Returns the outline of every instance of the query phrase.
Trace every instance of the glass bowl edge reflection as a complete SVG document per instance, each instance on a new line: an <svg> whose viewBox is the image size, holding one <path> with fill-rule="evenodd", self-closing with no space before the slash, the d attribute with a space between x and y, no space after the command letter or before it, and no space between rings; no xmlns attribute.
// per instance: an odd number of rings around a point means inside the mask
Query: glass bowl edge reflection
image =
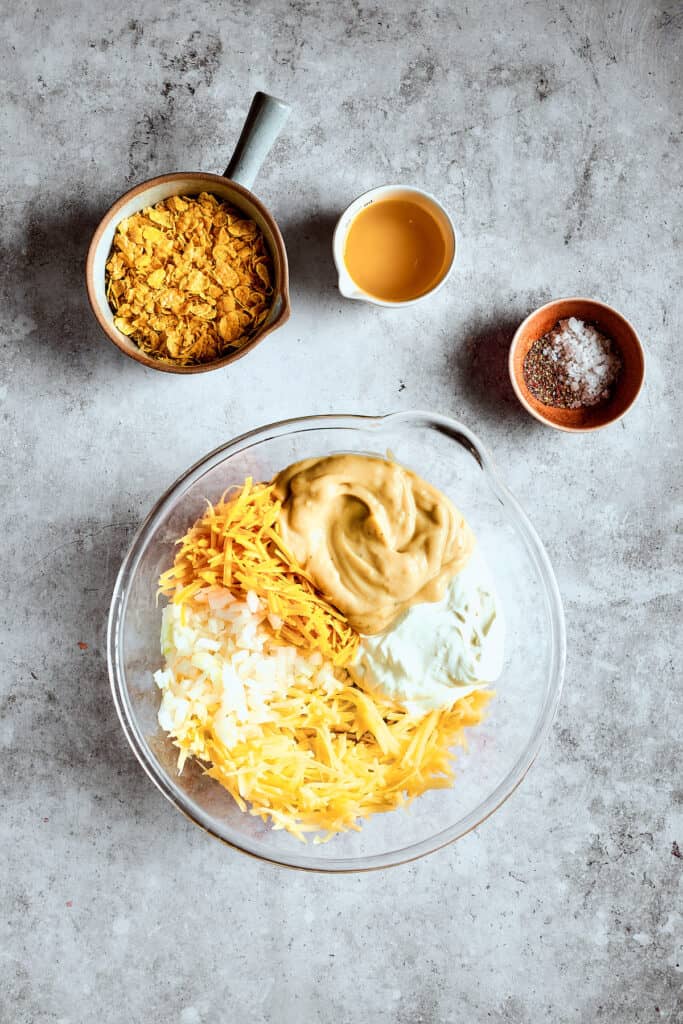
<svg viewBox="0 0 683 1024"><path fill-rule="evenodd" d="M411 861L457 840L486 820L514 791L526 775L552 725L561 694L566 654L564 617L558 587L546 552L524 511L500 479L490 454L471 430L453 419L429 412L413 411L376 416L334 414L288 419L251 430L213 450L190 467L160 498L135 534L118 575L114 589L108 625L107 648L109 674L114 704L125 735L142 768L161 793L192 822L228 845L262 860L290 867L324 872L348 872L377 869ZM376 431L379 439L383 430L403 425L434 430L457 442L478 464L491 491L505 509L541 580L547 617L550 628L551 664L543 705L535 729L524 750L502 780L480 805L450 826L420 841L380 854L348 858L317 858L295 853L276 855L246 837L223 833L206 813L158 769L156 759L137 727L128 694L121 654L121 632L125 618L130 585L137 567L168 508L198 480L228 458L274 438L320 430Z"/></svg>

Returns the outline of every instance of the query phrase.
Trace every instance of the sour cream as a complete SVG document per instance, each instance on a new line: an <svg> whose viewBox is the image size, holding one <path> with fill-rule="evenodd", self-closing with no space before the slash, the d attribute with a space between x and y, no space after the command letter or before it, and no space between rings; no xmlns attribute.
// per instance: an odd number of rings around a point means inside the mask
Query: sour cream
<svg viewBox="0 0 683 1024"><path fill-rule="evenodd" d="M495 681L502 672L504 656L504 625L500 607L488 568L479 551L475 550L464 569L452 578L442 600L411 605L384 633L363 637L352 672L363 687L395 701L412 713L422 714L434 709L447 708L466 695Z"/></svg>

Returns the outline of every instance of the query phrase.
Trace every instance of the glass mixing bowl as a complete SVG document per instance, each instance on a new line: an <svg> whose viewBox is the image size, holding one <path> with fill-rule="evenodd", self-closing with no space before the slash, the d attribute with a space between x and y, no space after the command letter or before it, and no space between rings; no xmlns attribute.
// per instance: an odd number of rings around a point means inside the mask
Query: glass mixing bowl
<svg viewBox="0 0 683 1024"><path fill-rule="evenodd" d="M124 561L115 586L109 620L108 659L114 701L127 739L148 776L171 802L199 826L230 845L258 857L292 867L325 871L352 871L383 867L414 859L454 841L482 823L510 795L526 774L551 726L560 696L564 670L566 642L562 607L554 575L545 550L521 508L500 481L487 452L470 430L450 419L423 411L376 417L337 415L300 418L258 428L222 446L187 471L159 501L139 530ZM268 481L278 470L300 459L341 452L389 455L441 489L460 508L474 530L495 578L506 622L505 667L485 721L469 732L468 751L457 751L455 785L421 795L408 807L369 818L358 833L342 834L323 844L305 843L240 810L227 792L196 765L188 762L180 776L176 772L177 750L156 722L160 696L152 676L162 662L159 645L161 609L156 600L157 577L173 562L176 541L205 509L207 499L216 500L227 488L249 477Z"/></svg>

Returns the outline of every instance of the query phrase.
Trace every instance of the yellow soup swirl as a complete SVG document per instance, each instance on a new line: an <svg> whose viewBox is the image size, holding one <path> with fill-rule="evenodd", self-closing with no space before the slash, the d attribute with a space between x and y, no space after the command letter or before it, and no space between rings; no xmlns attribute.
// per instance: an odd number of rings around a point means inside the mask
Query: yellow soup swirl
<svg viewBox="0 0 683 1024"><path fill-rule="evenodd" d="M370 456L349 454L304 460L283 470L275 477L275 495L282 501L281 524L282 538L323 595L344 614L350 625L363 634L378 634L387 628L403 611L416 602L441 600L450 579L466 565L474 546L474 537L464 518L445 495L412 472L392 462Z"/></svg>

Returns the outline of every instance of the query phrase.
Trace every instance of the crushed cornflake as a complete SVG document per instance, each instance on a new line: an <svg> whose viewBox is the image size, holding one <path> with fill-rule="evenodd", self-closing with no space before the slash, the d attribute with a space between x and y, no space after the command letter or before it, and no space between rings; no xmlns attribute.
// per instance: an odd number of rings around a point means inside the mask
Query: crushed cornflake
<svg viewBox="0 0 683 1024"><path fill-rule="evenodd" d="M106 268L107 298L114 313L114 325L150 356L182 365L205 363L244 346L265 321L272 303L272 264L262 232L243 212L205 191L197 196L173 196L119 222Z"/></svg>

